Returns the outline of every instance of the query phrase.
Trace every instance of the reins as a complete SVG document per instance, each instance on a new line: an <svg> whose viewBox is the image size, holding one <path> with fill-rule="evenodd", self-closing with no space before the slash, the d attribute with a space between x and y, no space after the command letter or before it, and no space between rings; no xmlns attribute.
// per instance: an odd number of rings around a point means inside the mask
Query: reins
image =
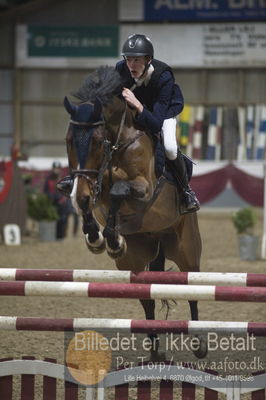
<svg viewBox="0 0 266 400"><path fill-rule="evenodd" d="M112 152L118 149L119 147L119 142L121 135L125 120L127 108L127 104L125 101L125 108L121 119L119 128L116 141L115 145L112 146Z"/></svg>

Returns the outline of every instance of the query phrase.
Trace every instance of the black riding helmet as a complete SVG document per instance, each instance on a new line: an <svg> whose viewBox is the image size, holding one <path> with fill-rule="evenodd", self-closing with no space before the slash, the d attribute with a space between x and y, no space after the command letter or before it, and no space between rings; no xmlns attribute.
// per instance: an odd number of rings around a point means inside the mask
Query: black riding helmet
<svg viewBox="0 0 266 400"><path fill-rule="evenodd" d="M128 57L149 56L153 59L154 51L153 46L151 41L147 36L140 34L134 34L128 37L128 38L123 45L121 55L124 57Z"/></svg>

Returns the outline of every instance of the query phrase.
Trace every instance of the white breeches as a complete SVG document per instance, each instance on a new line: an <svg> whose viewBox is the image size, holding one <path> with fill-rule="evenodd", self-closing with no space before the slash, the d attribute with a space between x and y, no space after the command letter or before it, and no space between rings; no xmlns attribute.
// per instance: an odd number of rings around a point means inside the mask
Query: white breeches
<svg viewBox="0 0 266 400"><path fill-rule="evenodd" d="M166 155L169 160L173 160L177 158L177 153L178 149L176 137L176 118L174 117L164 120L162 128L162 137Z"/></svg>

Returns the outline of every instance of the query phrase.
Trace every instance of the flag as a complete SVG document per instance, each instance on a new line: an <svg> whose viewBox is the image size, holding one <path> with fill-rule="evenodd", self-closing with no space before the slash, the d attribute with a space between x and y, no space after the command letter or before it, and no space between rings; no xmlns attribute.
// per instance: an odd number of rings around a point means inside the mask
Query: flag
<svg viewBox="0 0 266 400"><path fill-rule="evenodd" d="M244 107L238 107L238 123L239 133L237 151L237 160L240 161L246 158L246 147L245 128L245 115L246 111L245 111Z"/></svg>
<svg viewBox="0 0 266 400"><path fill-rule="evenodd" d="M217 127L217 107L211 107L209 111L209 123L207 141L207 154L206 158L209 160L213 160L215 159L216 147Z"/></svg>
<svg viewBox="0 0 266 400"><path fill-rule="evenodd" d="M254 131L254 108L252 105L248 105L247 108L246 115L247 113L246 126L246 157L249 161L250 160L253 158L253 151Z"/></svg>
<svg viewBox="0 0 266 400"><path fill-rule="evenodd" d="M198 106L197 108L196 106L195 119L193 130L192 143L193 147L192 154L192 158L197 159L201 159L202 157L202 142L203 128L204 108L203 106Z"/></svg>
<svg viewBox="0 0 266 400"><path fill-rule="evenodd" d="M261 160L263 160L265 155L266 139L266 105L262 105L261 108L260 119L258 137L257 135L256 152L256 159Z"/></svg>
<svg viewBox="0 0 266 400"><path fill-rule="evenodd" d="M188 144L189 140L189 127L191 115L191 108L190 106L185 104L182 112L180 115L180 123L179 121L180 128L180 132L179 143L182 148L186 148Z"/></svg>

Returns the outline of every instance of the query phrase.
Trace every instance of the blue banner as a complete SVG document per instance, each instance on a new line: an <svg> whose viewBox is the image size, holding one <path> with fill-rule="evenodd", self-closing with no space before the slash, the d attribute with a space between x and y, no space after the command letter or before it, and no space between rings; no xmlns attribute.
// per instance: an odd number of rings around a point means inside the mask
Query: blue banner
<svg viewBox="0 0 266 400"><path fill-rule="evenodd" d="M144 17L145 21L155 22L158 21L190 21L196 22L203 21L207 22L216 21L266 21L266 0L144 0Z"/></svg>

